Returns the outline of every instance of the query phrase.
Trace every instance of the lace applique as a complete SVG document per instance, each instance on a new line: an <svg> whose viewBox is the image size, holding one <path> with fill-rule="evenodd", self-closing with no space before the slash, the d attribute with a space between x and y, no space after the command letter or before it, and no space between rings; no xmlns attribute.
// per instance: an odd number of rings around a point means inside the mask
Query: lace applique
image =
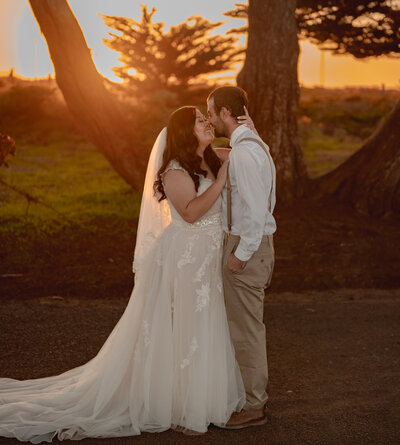
<svg viewBox="0 0 400 445"><path fill-rule="evenodd" d="M147 320L143 320L142 325L142 329L143 339L145 347L148 347L150 343L150 335L149 323Z"/></svg>
<svg viewBox="0 0 400 445"><path fill-rule="evenodd" d="M213 256L213 254L212 253L208 253L205 257L205 258L202 264L196 273L194 280L193 278L193 283L200 282L201 282L203 277L205 274L207 266L209 266L210 263ZM209 247L214 250L212 246Z"/></svg>
<svg viewBox="0 0 400 445"><path fill-rule="evenodd" d="M175 219L172 220L171 223L172 224L180 228L180 229L187 230L210 229L214 231L217 229L219 230L221 229L222 219L220 214L217 214L201 218L193 223L189 223Z"/></svg>
<svg viewBox="0 0 400 445"><path fill-rule="evenodd" d="M204 259L193 280L193 283L201 282L206 272L208 266L209 266L214 255L214 251L221 247L222 237L222 231L217 231L213 229L208 231L208 235L212 238L212 242L208 243L208 252Z"/></svg>
<svg viewBox="0 0 400 445"><path fill-rule="evenodd" d="M197 300L195 312L199 312L209 305L210 297L210 285L211 284L207 283L202 285L200 289L196 289L197 296Z"/></svg>
<svg viewBox="0 0 400 445"><path fill-rule="evenodd" d="M222 239L222 231L217 231L213 230L215 231L210 231L210 233L209 233L213 240L212 249L215 250L221 247Z"/></svg>
<svg viewBox="0 0 400 445"><path fill-rule="evenodd" d="M221 280L219 280L217 284L217 290L220 291L218 292L222 294L223 289L223 285Z"/></svg>
<svg viewBox="0 0 400 445"><path fill-rule="evenodd" d="M180 270L184 265L189 264L195 263L195 259L192 255L192 250L194 246L194 241L199 239L199 235L195 234L189 238L185 251L180 259L177 264L177 266Z"/></svg>
<svg viewBox="0 0 400 445"><path fill-rule="evenodd" d="M189 365L194 354L198 347L198 345L196 337L193 337L189 348L189 352L186 358L182 360L181 364L180 365L181 369L183 369Z"/></svg>

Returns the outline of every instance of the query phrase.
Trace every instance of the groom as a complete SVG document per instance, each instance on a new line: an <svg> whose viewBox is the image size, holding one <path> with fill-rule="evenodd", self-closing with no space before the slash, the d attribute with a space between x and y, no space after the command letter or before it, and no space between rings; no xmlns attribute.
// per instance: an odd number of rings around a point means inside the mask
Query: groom
<svg viewBox="0 0 400 445"><path fill-rule="evenodd" d="M265 328L263 316L264 289L269 285L274 264L273 234L276 230L276 224L272 213L275 205L275 167L267 145L249 128L239 123L237 118L245 114L244 108L247 104L246 94L241 88L227 86L218 88L208 96L208 113L210 122L214 127L216 136L224 136L230 138L231 149L227 187L223 190L222 213L224 232L223 279L226 308L230 331L246 392L246 404L241 412L233 414L227 424L226 428L237 429L266 423L265 406L268 397L266 391L268 380Z"/></svg>

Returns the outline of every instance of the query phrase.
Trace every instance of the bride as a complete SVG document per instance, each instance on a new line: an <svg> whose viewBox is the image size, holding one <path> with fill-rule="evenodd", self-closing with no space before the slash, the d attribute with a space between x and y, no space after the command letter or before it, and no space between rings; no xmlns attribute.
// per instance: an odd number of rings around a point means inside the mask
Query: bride
<svg viewBox="0 0 400 445"><path fill-rule="evenodd" d="M97 355L87 363L58 375L30 380L0 379L0 435L34 443L49 442L56 436L59 440L127 436L148 432L159 432L172 428L191 434L206 432L210 423L223 426L234 411L240 411L245 402L245 392L229 334L224 304L221 272L222 238L220 193L225 184L228 161L222 162L210 145L214 136L207 120L196 107L182 107L170 115L167 128L162 130L153 147L148 165L141 207L134 261L135 285L125 311Z"/></svg>

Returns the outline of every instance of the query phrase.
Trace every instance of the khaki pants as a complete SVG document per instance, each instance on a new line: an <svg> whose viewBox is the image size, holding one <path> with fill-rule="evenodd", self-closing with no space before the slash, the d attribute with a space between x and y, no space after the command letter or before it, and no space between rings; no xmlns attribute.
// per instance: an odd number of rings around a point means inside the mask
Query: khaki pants
<svg viewBox="0 0 400 445"><path fill-rule="evenodd" d="M266 390L268 381L268 376L265 326L263 320L264 289L269 285L274 265L274 258L273 235L264 235L259 248L252 256L241 273L235 275L227 269L227 261L230 253L234 252L240 240L239 236L225 234L224 241L224 249L222 269L226 310L232 340L246 391L246 402L245 409L258 409L264 406L268 398Z"/></svg>

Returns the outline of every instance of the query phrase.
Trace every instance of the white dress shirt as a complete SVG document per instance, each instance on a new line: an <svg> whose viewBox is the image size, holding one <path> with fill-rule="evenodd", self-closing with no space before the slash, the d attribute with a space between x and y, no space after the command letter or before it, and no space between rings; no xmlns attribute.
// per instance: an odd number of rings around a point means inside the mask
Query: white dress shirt
<svg viewBox="0 0 400 445"><path fill-rule="evenodd" d="M276 230L276 223L272 213L274 208L276 199L275 194L275 167L267 145L246 126L241 125L232 132L230 141L232 149L230 154L229 173L231 185L232 228L231 233L240 236L240 242L235 252L235 257L246 262L259 247L263 235L272 235ZM222 215L223 229L228 232L227 215L227 191L225 186L222 195ZM268 152L268 156L256 142L250 141L240 142L246 138L256 138L262 142ZM269 208L269 198L271 194L271 200Z"/></svg>

